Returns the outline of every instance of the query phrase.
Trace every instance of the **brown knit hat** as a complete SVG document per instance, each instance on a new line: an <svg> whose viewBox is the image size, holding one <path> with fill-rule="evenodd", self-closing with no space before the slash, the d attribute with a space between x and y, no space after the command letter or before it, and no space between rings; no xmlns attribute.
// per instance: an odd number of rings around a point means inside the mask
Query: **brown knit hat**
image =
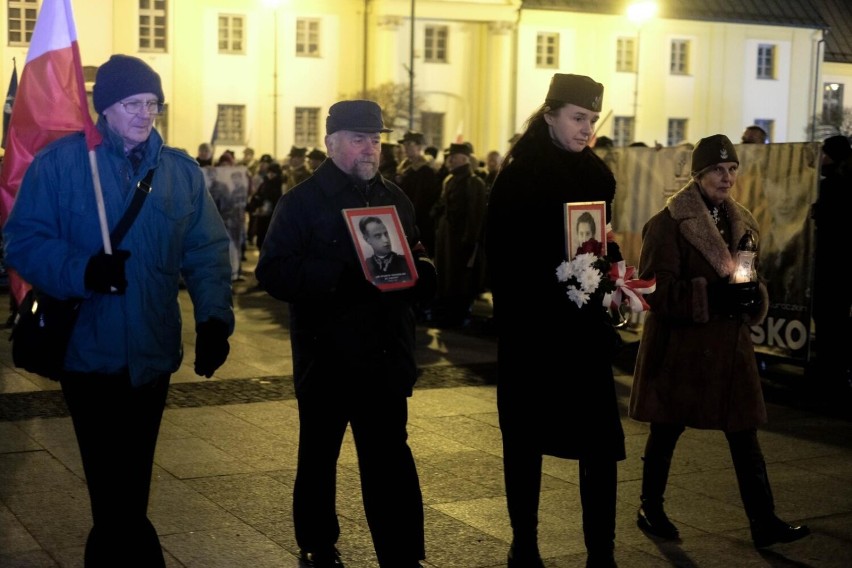
<svg viewBox="0 0 852 568"><path fill-rule="evenodd" d="M709 166L724 162L735 162L739 165L739 160L735 149L728 137L722 134L717 134L699 140L692 152L692 157L691 174L694 175Z"/></svg>

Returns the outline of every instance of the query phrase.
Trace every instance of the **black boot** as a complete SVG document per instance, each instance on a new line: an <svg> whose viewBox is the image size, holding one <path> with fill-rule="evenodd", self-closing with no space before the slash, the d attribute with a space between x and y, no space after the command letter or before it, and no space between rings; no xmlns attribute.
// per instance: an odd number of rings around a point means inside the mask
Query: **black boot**
<svg viewBox="0 0 852 568"><path fill-rule="evenodd" d="M772 516L762 520L756 520L750 521L750 528L753 541L756 548L762 548L770 546L777 543L790 543L810 535L810 529L806 526L794 526L790 525L773 514Z"/></svg>
<svg viewBox="0 0 852 568"><path fill-rule="evenodd" d="M663 508L664 494L667 483L674 448L683 428L678 426L652 424L643 459L643 472L641 502L637 515L637 526L645 532L654 536L669 540L678 540L680 537L678 528L669 520Z"/></svg>
<svg viewBox="0 0 852 568"><path fill-rule="evenodd" d="M580 491L582 510L584 541L588 554L587 567L612 568L615 564L613 555L615 546L615 527L617 484L617 463L613 460L595 460L581 459L579 463L580 475Z"/></svg>
<svg viewBox="0 0 852 568"><path fill-rule="evenodd" d="M513 541L508 554L508 568L546 568L540 556L538 548L536 544L532 544L524 545Z"/></svg>
<svg viewBox="0 0 852 568"><path fill-rule="evenodd" d="M751 534L755 547L762 548L778 543L789 543L810 535L808 526L792 526L777 517L774 512L774 499L769 481L765 461L756 436L756 429L726 434L728 439L743 504L750 523Z"/></svg>
<svg viewBox="0 0 852 568"><path fill-rule="evenodd" d="M542 455L517 438L505 436L503 442L504 458L503 458L507 505L512 528L513 538L508 555L508 568L544 568L537 544L538 511L540 498Z"/></svg>
<svg viewBox="0 0 852 568"><path fill-rule="evenodd" d="M586 568L617 568L613 553L605 554L589 554L587 558Z"/></svg>
<svg viewBox="0 0 852 568"><path fill-rule="evenodd" d="M637 514L637 526L645 532L657 537L668 540L680 540L679 530L668 518L663 508L662 500L655 502L643 500Z"/></svg>

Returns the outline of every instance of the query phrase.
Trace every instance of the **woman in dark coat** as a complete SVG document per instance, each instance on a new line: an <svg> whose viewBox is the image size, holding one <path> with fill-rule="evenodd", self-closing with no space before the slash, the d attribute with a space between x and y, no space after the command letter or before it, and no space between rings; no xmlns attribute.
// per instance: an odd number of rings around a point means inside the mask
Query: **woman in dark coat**
<svg viewBox="0 0 852 568"><path fill-rule="evenodd" d="M644 456L641 502L637 523L646 532L665 539L679 539L679 531L663 511L663 498L675 445L685 427L722 430L727 437L745 510L749 519L754 543L757 547L796 540L809 534L807 527L791 526L776 517L764 459L756 435L756 427L766 422L766 412L749 326L761 324L768 311L768 295L763 282L728 283L735 270L736 247L747 230L758 235L758 225L751 213L730 197L739 164L735 149L728 138L719 134L699 140L692 153L692 180L668 200L666 206L644 225L639 278L656 277L656 291L646 297L650 308L644 327L635 369L628 416L651 425Z"/></svg>
<svg viewBox="0 0 852 568"><path fill-rule="evenodd" d="M514 537L507 562L510 568L543 568L537 545L537 531L543 455L579 460L583 526L589 566L614 566L614 549L617 461L625 459L624 437L617 402L611 363L617 336L601 303L590 303L581 309L568 298L564 284L557 281L556 268L566 258L564 202L605 201L608 223L615 191L615 176L587 145L600 114L603 86L586 76L555 74L544 105L529 118L527 128L509 152L492 189L488 206L485 246L498 333L498 409L502 435L507 504ZM609 251L618 251L613 242Z"/></svg>

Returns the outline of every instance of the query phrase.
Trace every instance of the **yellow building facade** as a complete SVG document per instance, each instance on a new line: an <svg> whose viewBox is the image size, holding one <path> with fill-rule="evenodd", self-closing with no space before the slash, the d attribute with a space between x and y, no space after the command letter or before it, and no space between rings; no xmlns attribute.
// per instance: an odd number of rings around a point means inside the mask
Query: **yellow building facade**
<svg viewBox="0 0 852 568"><path fill-rule="evenodd" d="M162 76L167 105L161 126L169 143L194 154L199 143L211 140L216 123L227 136L216 141L216 156L229 147L239 155L244 146L284 159L292 145L323 148L325 114L334 101L375 93L380 86L415 87L412 100L396 95L390 116L394 130L388 137L395 142L409 126L427 133L428 143L443 149L456 140L470 141L481 158L490 150L505 151L513 134L522 130L525 120L542 102L554 72L587 74L606 86L599 134L628 141L617 127L633 120L630 138L650 144L671 144L672 121L683 128L684 140L693 141L719 131L736 140L745 126L759 120L772 121L772 142L804 141L812 115L821 113L823 83L830 80L852 88L852 65L822 64L819 50L823 32L813 29L653 19L638 28L624 15L523 9L520 0L108 0L72 0L78 39L88 78L113 53L135 54L150 63ZM11 41L12 9L40 7L40 0L5 1L0 8L0 87L11 76L13 57L21 76L27 51L26 42ZM772 46L771 76L757 79L758 56L764 46ZM671 71L676 46L680 50L677 73ZM633 67L624 67L626 54L636 58ZM623 52L633 42L639 54ZM408 107L414 106L414 118L408 118Z"/></svg>

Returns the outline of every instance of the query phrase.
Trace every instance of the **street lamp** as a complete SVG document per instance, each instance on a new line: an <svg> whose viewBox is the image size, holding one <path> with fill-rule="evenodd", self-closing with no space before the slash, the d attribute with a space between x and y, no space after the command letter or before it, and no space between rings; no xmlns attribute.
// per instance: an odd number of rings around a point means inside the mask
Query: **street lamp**
<svg viewBox="0 0 852 568"><path fill-rule="evenodd" d="M277 145L278 141L278 108L279 104L278 97L278 41L279 25L278 16L279 8L287 0L263 0L263 4L272 9L274 16L273 21L274 31L273 35L274 39L273 44L273 136L273 156L278 159Z"/></svg>
<svg viewBox="0 0 852 568"><path fill-rule="evenodd" d="M644 23L654 17L658 11L658 6L656 2L647 0L641 0L628 5L627 12L628 19L634 23L637 27L636 35L635 58L635 77L633 103L633 116L634 120L633 129L635 138L637 130L636 129L638 106L638 101L640 53L641 30Z"/></svg>

